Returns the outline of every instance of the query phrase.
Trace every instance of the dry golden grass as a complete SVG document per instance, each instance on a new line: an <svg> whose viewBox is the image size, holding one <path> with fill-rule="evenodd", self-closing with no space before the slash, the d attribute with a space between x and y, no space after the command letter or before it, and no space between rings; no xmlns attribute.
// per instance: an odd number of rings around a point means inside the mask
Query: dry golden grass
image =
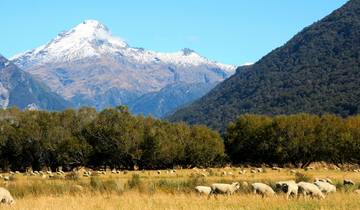
<svg viewBox="0 0 360 210"><path fill-rule="evenodd" d="M359 195L352 193L348 194L340 193L329 195L325 200L309 199L305 200L304 198L288 200L281 196L270 198L261 198L260 196L245 194L239 194L232 196L221 196L208 198L205 196L199 196L192 193L187 195L183 193L179 194L157 193L152 195L137 193L139 192L129 192L120 196L116 195L105 196L101 195L81 195L74 196L66 195L57 197L53 196L29 197L17 200L17 203L10 209L29 210L93 210L126 209L142 210L149 209L167 209L171 210L184 209L197 209L201 210L216 209L265 209L269 210L276 209L325 209L348 210L353 210L360 209L360 200ZM0 209L5 209L9 207L3 205Z"/></svg>
<svg viewBox="0 0 360 210"><path fill-rule="evenodd" d="M221 196L213 197L199 196L192 191L191 183L195 170L179 170L174 174L168 174L163 172L159 175L156 171L132 172L125 174L108 174L95 178L101 183L107 183L110 187L101 188L90 184L90 178L83 177L79 180L74 181L60 180L53 180L43 179L39 177L31 177L20 175L16 175L14 180L5 186L15 195L16 203L10 209L29 210L73 210L130 209L138 210L151 209L207 209L262 209L266 210L285 209L320 209L353 210L360 209L360 195L350 191L346 192L340 189L337 193L329 195L323 200L305 198L286 200L283 195L265 198L251 194L242 192L232 196ZM283 170L280 172L267 169L265 173L250 174L247 168L248 173L244 175L238 173L240 169L234 169L212 169L212 175L201 179L206 185L215 182L222 182L245 181L251 182L258 181L272 182L283 180L294 179L294 175L288 170ZM345 177L356 182L360 182L360 177L359 173L338 171L334 170L313 170L309 171L297 170L309 176L323 178L329 177L339 185ZM128 187L128 180L132 179L133 174L140 174L141 184L132 189ZM84 191L75 193L69 191L70 185L78 184L84 186ZM119 183L125 188L118 192L111 186L115 183ZM222 171L233 172L232 176L221 176ZM154 183L164 182L165 187ZM10 207L2 205L0 209L6 209ZM203 170L197 170L199 173Z"/></svg>

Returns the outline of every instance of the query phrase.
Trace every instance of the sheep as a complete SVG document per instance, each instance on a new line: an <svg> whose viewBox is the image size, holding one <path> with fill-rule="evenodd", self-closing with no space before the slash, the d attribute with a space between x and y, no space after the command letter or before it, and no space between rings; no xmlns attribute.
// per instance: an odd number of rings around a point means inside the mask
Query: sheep
<svg viewBox="0 0 360 210"><path fill-rule="evenodd" d="M1 203L5 203L6 204L11 205L15 204L15 201L8 190L4 188L0 187L0 199Z"/></svg>
<svg viewBox="0 0 360 210"><path fill-rule="evenodd" d="M261 168L256 168L256 170L258 173L262 173L263 171L263 169Z"/></svg>
<svg viewBox="0 0 360 210"><path fill-rule="evenodd" d="M240 184L237 182L235 182L231 184L215 183L211 185L211 194L224 194L231 195L236 191L240 189Z"/></svg>
<svg viewBox="0 0 360 210"><path fill-rule="evenodd" d="M348 179L344 179L343 184L344 185L355 185L355 184L352 180Z"/></svg>
<svg viewBox="0 0 360 210"><path fill-rule="evenodd" d="M281 171L281 168L275 166L271 168L273 169L271 170L280 171Z"/></svg>
<svg viewBox="0 0 360 210"><path fill-rule="evenodd" d="M301 193L306 197L306 195L311 195L313 197L317 197L321 199L324 199L325 197L324 195L316 185L311 183L305 182L299 182L298 184L297 182L298 188L298 192Z"/></svg>
<svg viewBox="0 0 360 210"><path fill-rule="evenodd" d="M240 174L244 175L244 173L245 175L247 171L245 170L240 170L239 173Z"/></svg>
<svg viewBox="0 0 360 210"><path fill-rule="evenodd" d="M320 181L317 181L313 183L321 190L321 192L327 193L336 192L336 186L331 184L327 182Z"/></svg>
<svg viewBox="0 0 360 210"><path fill-rule="evenodd" d="M359 194L360 194L360 189L356 189L354 192L354 193Z"/></svg>
<svg viewBox="0 0 360 210"><path fill-rule="evenodd" d="M333 184L333 181L331 179L327 178L325 179L328 183Z"/></svg>
<svg viewBox="0 0 360 210"><path fill-rule="evenodd" d="M273 189L269 186L263 183L253 183L252 186L254 194L261 194L263 197L267 195L274 195L275 193Z"/></svg>
<svg viewBox="0 0 360 210"><path fill-rule="evenodd" d="M292 193L294 196L295 197L297 197L298 193L298 185L294 182L296 181L291 180L289 181L281 181L276 183L276 189L279 190L284 191L282 192L286 193L286 198L289 199L289 197Z"/></svg>
<svg viewBox="0 0 360 210"><path fill-rule="evenodd" d="M10 179L10 177L8 176L4 176L4 181L9 181Z"/></svg>
<svg viewBox="0 0 360 210"><path fill-rule="evenodd" d="M201 195L203 194L204 195L210 195L211 191L212 191L211 187L207 186L196 186L195 189L195 191Z"/></svg>

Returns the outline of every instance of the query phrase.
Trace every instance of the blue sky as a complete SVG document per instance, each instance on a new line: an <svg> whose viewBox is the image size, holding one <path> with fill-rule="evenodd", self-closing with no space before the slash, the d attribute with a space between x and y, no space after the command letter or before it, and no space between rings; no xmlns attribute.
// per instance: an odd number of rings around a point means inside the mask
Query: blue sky
<svg viewBox="0 0 360 210"><path fill-rule="evenodd" d="M56 36L59 32L69 29L87 19L96 19L109 27L113 34L126 40L131 46L166 52L177 51L185 47L190 48L207 57L220 62L239 65L248 62L254 62L275 48L283 44L304 27L320 19L344 4L347 0L303 0L299 1L289 0L163 0L130 0L126 1L116 0L87 1L83 0L63 0L59 1L43 0L0 0L0 17L2 28L0 34L0 53L8 57L46 43Z"/></svg>

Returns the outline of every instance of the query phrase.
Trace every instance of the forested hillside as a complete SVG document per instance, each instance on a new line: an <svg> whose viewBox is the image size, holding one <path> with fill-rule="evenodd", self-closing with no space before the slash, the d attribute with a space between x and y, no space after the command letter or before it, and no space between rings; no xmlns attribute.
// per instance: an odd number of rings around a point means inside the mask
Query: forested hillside
<svg viewBox="0 0 360 210"><path fill-rule="evenodd" d="M180 110L170 117L170 121L183 121L193 124L205 124L220 131L224 131L229 122L233 121L240 115L246 113L273 115L281 114L308 113L317 114L332 113L343 116L355 115L360 112L360 0L351 0L342 7L323 19L304 29L283 46L273 51L252 66L239 68L236 74L216 87L201 99L189 106Z"/></svg>

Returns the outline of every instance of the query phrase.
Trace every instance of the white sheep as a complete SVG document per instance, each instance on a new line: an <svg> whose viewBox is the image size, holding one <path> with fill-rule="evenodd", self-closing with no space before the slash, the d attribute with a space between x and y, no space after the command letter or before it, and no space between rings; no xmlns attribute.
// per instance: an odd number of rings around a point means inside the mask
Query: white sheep
<svg viewBox="0 0 360 210"><path fill-rule="evenodd" d="M346 185L355 185L355 184L352 180L348 179L344 179L343 184Z"/></svg>
<svg viewBox="0 0 360 210"><path fill-rule="evenodd" d="M315 184L306 182L299 182L298 184L297 182L298 188L298 192L301 193L306 197L306 195L311 195L313 197L317 197L322 199L326 197L324 195L320 190Z"/></svg>
<svg viewBox="0 0 360 210"><path fill-rule="evenodd" d="M241 185L237 182L235 182L231 184L215 183L211 185L211 193L214 194L223 194L232 195L235 191L239 190L240 186Z"/></svg>
<svg viewBox="0 0 360 210"><path fill-rule="evenodd" d="M331 184L327 182L321 181L317 181L313 183L319 188L321 192L326 193L336 192L336 186Z"/></svg>
<svg viewBox="0 0 360 210"><path fill-rule="evenodd" d="M207 186L196 186L195 189L195 191L202 195L202 194L205 195L210 195L211 191L211 187Z"/></svg>
<svg viewBox="0 0 360 210"><path fill-rule="evenodd" d="M8 190L4 188L0 187L0 199L1 203L9 204L10 205L15 204L15 201Z"/></svg>
<svg viewBox="0 0 360 210"><path fill-rule="evenodd" d="M281 181L276 183L276 189L279 190L284 191L282 192L286 193L286 197L288 200L290 195L294 195L294 197L297 197L298 193L298 186L295 181L291 180L289 181Z"/></svg>
<svg viewBox="0 0 360 210"><path fill-rule="evenodd" d="M254 194L261 194L263 197L267 195L274 195L275 193L273 189L269 186L263 183L253 183L252 186Z"/></svg>

